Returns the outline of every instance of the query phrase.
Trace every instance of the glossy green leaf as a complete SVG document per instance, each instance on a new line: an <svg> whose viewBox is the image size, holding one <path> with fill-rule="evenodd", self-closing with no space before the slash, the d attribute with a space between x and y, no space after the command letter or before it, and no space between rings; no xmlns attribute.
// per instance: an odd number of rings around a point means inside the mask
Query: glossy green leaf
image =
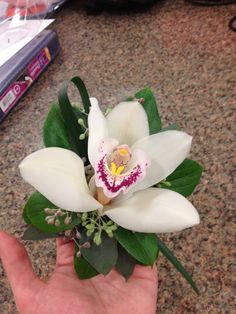
<svg viewBox="0 0 236 314"><path fill-rule="evenodd" d="M117 240L124 249L132 256L138 261L146 265L153 265L157 258L158 254L158 249L155 235L153 234L133 232L119 227L114 233L115 236Z"/></svg>
<svg viewBox="0 0 236 314"><path fill-rule="evenodd" d="M158 236L157 237L157 243L160 251L175 267L182 275L191 286L196 293L199 294L199 291L191 277L188 273L187 271L180 262L174 255L166 245L162 242Z"/></svg>
<svg viewBox="0 0 236 314"><path fill-rule="evenodd" d="M132 275L136 262L136 260L120 245L118 245L118 258L115 267L117 271L127 279Z"/></svg>
<svg viewBox="0 0 236 314"><path fill-rule="evenodd" d="M151 90L147 88L136 93L135 96L138 100L139 99L143 98L144 100L142 103L142 105L145 110L147 114L149 125L150 134L154 134L160 131L162 126L161 121L161 119L158 110L156 100Z"/></svg>
<svg viewBox="0 0 236 314"><path fill-rule="evenodd" d="M73 143L73 150L81 157L87 157L87 144L88 140L87 137L83 140L79 140L79 136L85 132L84 128L78 123L78 119L76 115L69 99L67 91L68 91L69 81L63 83L63 85L59 93L59 104L62 115L69 135L71 143ZM85 111L87 113L89 112L90 102L88 94L84 84L82 80L78 77L74 77L70 81L75 84L75 85L79 91L82 99ZM86 123L87 118L84 118Z"/></svg>
<svg viewBox="0 0 236 314"><path fill-rule="evenodd" d="M96 271L105 275L109 273L110 271L115 265L118 257L117 244L116 240L114 238L110 238L105 234L102 233L102 243L99 245L97 245L93 242L91 242L91 247L89 248L81 248L81 254Z"/></svg>
<svg viewBox="0 0 236 314"><path fill-rule="evenodd" d="M45 233L34 227L35 226L30 225L25 231L22 238L24 240L36 240L34 241L42 240L50 238L55 238L59 237L59 235L54 233Z"/></svg>
<svg viewBox="0 0 236 314"><path fill-rule="evenodd" d="M60 109L58 105L54 104L51 108L44 123L43 131L43 135L44 145L47 147L59 147L67 149L72 150L72 146L70 142L69 135L65 125Z"/></svg>
<svg viewBox="0 0 236 314"><path fill-rule="evenodd" d="M164 181L159 184L158 183L158 187L169 189L177 192L181 194L186 197L192 194L192 193L199 182L202 174L203 169L201 165L196 162L196 161L188 159L185 159L176 169L172 174L167 177Z"/></svg>
<svg viewBox="0 0 236 314"><path fill-rule="evenodd" d="M52 225L47 223L45 218L49 215L45 213L45 208L53 208L51 209L58 208L48 200L41 194L38 192L34 192L28 200L25 206L24 211L29 220L32 225L43 232L48 233L56 233L71 229L80 223L80 220L76 213L70 213L72 218L72 222L70 224L66 224L64 223L66 216L58 217L60 224L59 226Z"/></svg>
<svg viewBox="0 0 236 314"><path fill-rule="evenodd" d="M76 248L74 256L74 268L77 275L80 279L89 279L99 274L88 262L83 256L77 257L77 255L78 249Z"/></svg>

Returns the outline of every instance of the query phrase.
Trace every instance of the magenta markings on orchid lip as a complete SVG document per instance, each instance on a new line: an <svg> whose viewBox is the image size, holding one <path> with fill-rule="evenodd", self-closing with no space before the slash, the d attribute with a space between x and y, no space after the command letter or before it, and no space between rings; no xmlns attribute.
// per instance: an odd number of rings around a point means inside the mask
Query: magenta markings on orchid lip
<svg viewBox="0 0 236 314"><path fill-rule="evenodd" d="M117 196L120 191L127 192L129 188L137 182L140 177L141 177L142 173L140 165L136 165L132 170L124 175L120 175L118 176L112 175L112 174L106 166L106 159L106 155L99 161L97 170L96 174L98 175L96 177L98 182L98 186L102 187L104 189L104 193L107 197L111 197L112 198L116 196Z"/></svg>

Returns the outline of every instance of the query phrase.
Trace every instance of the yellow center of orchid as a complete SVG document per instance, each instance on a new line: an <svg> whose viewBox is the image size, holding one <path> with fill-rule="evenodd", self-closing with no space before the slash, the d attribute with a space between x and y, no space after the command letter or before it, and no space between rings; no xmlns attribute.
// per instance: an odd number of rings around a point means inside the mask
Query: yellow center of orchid
<svg viewBox="0 0 236 314"><path fill-rule="evenodd" d="M117 167L115 163L113 162L112 161L110 168L110 170L113 176L117 176L121 174L125 168L125 167L124 165Z"/></svg>
<svg viewBox="0 0 236 314"><path fill-rule="evenodd" d="M114 149L108 159L108 167L113 177L114 176L119 176L125 169L131 158L131 153L129 147L126 145L120 145Z"/></svg>
<svg viewBox="0 0 236 314"><path fill-rule="evenodd" d="M119 151L119 152L121 156L125 156L129 155L129 153L128 149L124 148L120 148Z"/></svg>

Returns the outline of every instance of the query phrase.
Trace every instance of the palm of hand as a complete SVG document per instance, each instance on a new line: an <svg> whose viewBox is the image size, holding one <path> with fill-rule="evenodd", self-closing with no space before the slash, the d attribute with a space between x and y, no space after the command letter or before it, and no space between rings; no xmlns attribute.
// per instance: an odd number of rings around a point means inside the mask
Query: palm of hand
<svg viewBox="0 0 236 314"><path fill-rule="evenodd" d="M18 309L21 314L64 314L68 313L72 314L77 313L90 314L119 314L124 312L128 313L155 313L157 292L157 276L156 267L146 267L137 265L132 276L127 281L113 269L107 276L100 275L89 280L79 280L74 271L73 266L73 243L66 243L61 240L57 240L57 261L55 270L50 279L46 282L41 281L34 273L31 266L25 251L18 241L4 233L0 233L0 257L1 257L12 287ZM13 271L13 264L19 266L18 269ZM9 246L12 248L13 256L9 252Z"/></svg>

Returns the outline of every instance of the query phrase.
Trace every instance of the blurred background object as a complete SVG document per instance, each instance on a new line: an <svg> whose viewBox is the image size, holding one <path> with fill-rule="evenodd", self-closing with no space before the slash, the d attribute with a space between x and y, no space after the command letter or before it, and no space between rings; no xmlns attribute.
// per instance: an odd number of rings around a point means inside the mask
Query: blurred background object
<svg viewBox="0 0 236 314"><path fill-rule="evenodd" d="M31 18L37 16L45 16L54 12L61 7L61 5L65 3L68 0L12 0L3 0L5 1L0 1L0 21L7 18L11 18L17 15L22 18L23 17Z"/></svg>
<svg viewBox="0 0 236 314"><path fill-rule="evenodd" d="M207 5L205 6L214 5L222 5L236 3L236 0L186 0L189 2L200 5Z"/></svg>
<svg viewBox="0 0 236 314"><path fill-rule="evenodd" d="M233 17L232 18L229 22L229 27L232 31L236 32L236 15Z"/></svg>
<svg viewBox="0 0 236 314"><path fill-rule="evenodd" d="M55 12L67 1L65 0L6 0L2 1L0 0L0 40L1 44L0 59L0 67L11 55L16 52L26 44L43 29L47 26L45 23L45 19L52 15Z"/></svg>
<svg viewBox="0 0 236 314"><path fill-rule="evenodd" d="M210 6L231 4L236 3L236 0L186 0L189 2L197 5L201 5ZM236 16L235 16L231 18L228 25L229 27L232 31L236 31Z"/></svg>
<svg viewBox="0 0 236 314"><path fill-rule="evenodd" d="M50 0L5 0L0 2L0 40L1 44L0 57L0 121L2 121L41 73L55 57L59 53L60 47L56 33L51 31L46 31L42 32L53 20L47 19L49 13L55 12L66 0Z"/></svg>
<svg viewBox="0 0 236 314"><path fill-rule="evenodd" d="M30 87L32 84L46 68L55 58L60 51L60 44L56 32L51 30L44 30L35 37L17 53L12 56L11 58L0 67L0 122L5 118Z"/></svg>
<svg viewBox="0 0 236 314"><path fill-rule="evenodd" d="M165 1L163 0L88 0L90 1L84 0L84 5L88 13L96 13L105 10L137 10L146 8L151 6L156 3Z"/></svg>

